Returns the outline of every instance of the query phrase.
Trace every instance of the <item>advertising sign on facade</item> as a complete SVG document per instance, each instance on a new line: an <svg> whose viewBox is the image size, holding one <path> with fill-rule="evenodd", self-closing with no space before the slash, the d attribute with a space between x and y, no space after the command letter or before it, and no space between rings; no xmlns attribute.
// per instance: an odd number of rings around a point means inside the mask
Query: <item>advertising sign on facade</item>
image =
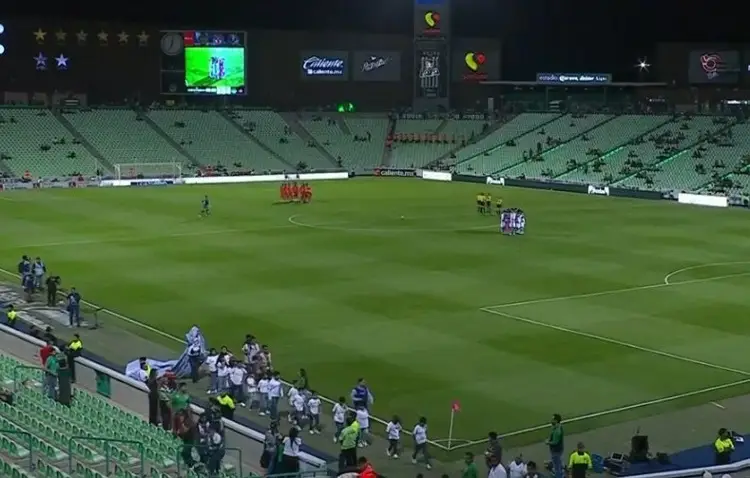
<svg viewBox="0 0 750 478"><path fill-rule="evenodd" d="M399 51L355 51L352 68L354 81L364 81L393 82L400 81L401 75L401 56Z"/></svg>
<svg viewBox="0 0 750 478"><path fill-rule="evenodd" d="M333 80L344 81L348 80L349 68L349 60L347 51L302 51L300 57L300 72L303 80Z"/></svg>
<svg viewBox="0 0 750 478"><path fill-rule="evenodd" d="M452 61L453 81L458 82L475 82L500 79L500 52L497 50L487 50L480 48L463 48L454 50Z"/></svg>
<svg viewBox="0 0 750 478"><path fill-rule="evenodd" d="M690 84L705 84L709 83L728 84L734 84L739 82L741 68L739 51L724 51L694 50L689 53L688 80Z"/></svg>

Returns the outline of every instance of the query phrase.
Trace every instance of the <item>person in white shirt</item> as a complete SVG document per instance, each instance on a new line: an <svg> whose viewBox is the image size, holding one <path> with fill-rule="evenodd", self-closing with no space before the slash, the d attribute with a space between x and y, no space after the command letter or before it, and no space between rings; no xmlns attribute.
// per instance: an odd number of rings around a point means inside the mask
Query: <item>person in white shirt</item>
<svg viewBox="0 0 750 478"><path fill-rule="evenodd" d="M278 419L278 408L280 399L284 396L283 388L279 372L274 372L268 384L269 411L269 415L273 421Z"/></svg>
<svg viewBox="0 0 750 478"><path fill-rule="evenodd" d="M227 356L220 354L217 360L217 372L218 384L217 388L216 393L221 393L225 392L229 390L229 376L231 369L227 360Z"/></svg>
<svg viewBox="0 0 750 478"><path fill-rule="evenodd" d="M268 403L269 377L263 374L258 382L259 408L259 415L264 416L268 414Z"/></svg>
<svg viewBox="0 0 750 478"><path fill-rule="evenodd" d="M244 389L245 379L247 374L243 364L234 360L229 375L231 394L234 399L239 405L243 407L245 406Z"/></svg>
<svg viewBox="0 0 750 478"><path fill-rule="evenodd" d="M400 439L400 435L402 428L399 416L394 416L391 421L387 424L386 429L387 437L388 435L389 446L387 450L387 455L393 459L397 459L399 450Z"/></svg>
<svg viewBox="0 0 750 478"><path fill-rule="evenodd" d="M260 350L260 348L255 340L255 337L249 334L248 334L245 341L242 346L242 351L245 359L245 363L248 364L252 363L254 357Z"/></svg>
<svg viewBox="0 0 750 478"><path fill-rule="evenodd" d="M295 418L295 411L294 402L296 398L300 393L296 386L292 385L287 393L288 400L289 410L287 414L287 420L289 423L293 423Z"/></svg>
<svg viewBox="0 0 750 478"><path fill-rule="evenodd" d="M362 406L358 406L356 410L356 419L358 424L360 428L359 445L360 448L368 446L370 442L369 429L369 414L366 408Z"/></svg>
<svg viewBox="0 0 750 478"><path fill-rule="evenodd" d="M339 435L346 425L345 422L347 409L346 400L343 396L339 398L338 403L334 404L332 412L335 430L333 442L337 444Z"/></svg>
<svg viewBox="0 0 750 478"><path fill-rule="evenodd" d="M302 429L305 416L305 396L302 391L298 391L294 397L291 404L293 416L292 417L292 422L298 429Z"/></svg>
<svg viewBox="0 0 750 478"><path fill-rule="evenodd" d="M274 470L274 474L293 474L299 472L299 457L302 440L298 435L299 432L297 428L293 427L282 441L282 455L281 470Z"/></svg>
<svg viewBox="0 0 750 478"><path fill-rule="evenodd" d="M416 464L418 455L422 455L426 468L431 469L430 457L427 448L427 444L428 440L427 435L427 421L426 417L421 417L412 432L414 440L415 448L412 457L412 463Z"/></svg>
<svg viewBox="0 0 750 478"><path fill-rule="evenodd" d="M211 348L205 362L207 366L209 371L210 383L207 393L212 394L218 392L218 383L217 364L219 356L215 348Z"/></svg>
<svg viewBox="0 0 750 478"><path fill-rule="evenodd" d="M259 405L257 379L251 374L248 374L246 378L245 384L247 396L249 397L249 409L252 410L258 408Z"/></svg>
<svg viewBox="0 0 750 478"><path fill-rule="evenodd" d="M320 412L322 403L320 399L315 391L311 391L311 395L307 402L307 407L310 423L310 427L309 434L320 434Z"/></svg>
<svg viewBox="0 0 750 478"><path fill-rule="evenodd" d="M508 466L508 470L509 478L525 478L527 474L527 467L523 460L522 456L518 455Z"/></svg>
<svg viewBox="0 0 750 478"><path fill-rule="evenodd" d="M496 456L493 454L490 458L490 469L488 474L488 478L508 478L507 472Z"/></svg>

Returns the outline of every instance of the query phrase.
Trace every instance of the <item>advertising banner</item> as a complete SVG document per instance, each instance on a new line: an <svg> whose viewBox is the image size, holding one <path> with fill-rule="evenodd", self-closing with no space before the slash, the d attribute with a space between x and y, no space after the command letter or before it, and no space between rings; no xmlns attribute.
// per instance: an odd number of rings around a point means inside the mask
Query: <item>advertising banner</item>
<svg viewBox="0 0 750 478"><path fill-rule="evenodd" d="M739 51L722 51L694 50L689 53L688 80L691 84L734 84L739 82L740 74L740 56Z"/></svg>
<svg viewBox="0 0 750 478"><path fill-rule="evenodd" d="M349 55L347 51L323 50L325 51L302 51L300 55L300 72L302 80L308 80L347 81L349 78Z"/></svg>
<svg viewBox="0 0 750 478"><path fill-rule="evenodd" d="M612 79L612 74L596 73L537 73L536 78L536 82L542 85L557 86L561 85L570 86L590 86L605 85L611 83Z"/></svg>
<svg viewBox="0 0 750 478"><path fill-rule="evenodd" d="M431 3L426 0L415 0L414 11L414 38L443 38L448 36L450 32L450 12L448 0L431 0Z"/></svg>
<svg viewBox="0 0 750 478"><path fill-rule="evenodd" d="M353 57L352 73L354 81L395 82L400 81L401 77L401 56L399 51L390 51L376 50L374 51L355 51Z"/></svg>
<svg viewBox="0 0 750 478"><path fill-rule="evenodd" d="M475 82L500 79L500 50L488 50L477 47L456 49L454 48L452 60L452 78L454 82Z"/></svg>

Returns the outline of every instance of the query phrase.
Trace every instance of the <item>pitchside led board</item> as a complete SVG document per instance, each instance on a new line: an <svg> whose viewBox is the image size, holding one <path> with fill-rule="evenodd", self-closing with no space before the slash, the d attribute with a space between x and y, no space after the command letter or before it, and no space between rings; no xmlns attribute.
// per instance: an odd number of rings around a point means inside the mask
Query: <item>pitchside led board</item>
<svg viewBox="0 0 750 478"><path fill-rule="evenodd" d="M349 78L349 51L327 50L308 50L300 52L299 65L301 79L305 81L347 81Z"/></svg>
<svg viewBox="0 0 750 478"><path fill-rule="evenodd" d="M475 46L471 46L460 48L454 46L453 50L452 65L452 80L457 83L473 83L490 80L500 80L500 50L489 50Z"/></svg>
<svg viewBox="0 0 750 478"><path fill-rule="evenodd" d="M220 31L186 30L184 31L162 31L160 40L161 56L161 86L163 94L180 95L243 95L247 94L246 83L246 31Z"/></svg>
<svg viewBox="0 0 750 478"><path fill-rule="evenodd" d="M695 50L690 52L689 59L688 79L691 84L735 84L739 82L740 78L741 64L739 51L720 51L708 50Z"/></svg>

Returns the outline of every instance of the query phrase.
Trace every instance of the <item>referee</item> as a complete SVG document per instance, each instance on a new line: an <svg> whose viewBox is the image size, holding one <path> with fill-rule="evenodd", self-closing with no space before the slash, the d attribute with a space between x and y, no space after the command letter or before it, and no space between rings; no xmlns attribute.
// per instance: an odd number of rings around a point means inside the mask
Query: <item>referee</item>
<svg viewBox="0 0 750 478"><path fill-rule="evenodd" d="M577 449L570 455L568 467L570 471L571 478L585 478L588 471L592 469L592 461L589 453L585 451L585 445L580 441L577 445Z"/></svg>

